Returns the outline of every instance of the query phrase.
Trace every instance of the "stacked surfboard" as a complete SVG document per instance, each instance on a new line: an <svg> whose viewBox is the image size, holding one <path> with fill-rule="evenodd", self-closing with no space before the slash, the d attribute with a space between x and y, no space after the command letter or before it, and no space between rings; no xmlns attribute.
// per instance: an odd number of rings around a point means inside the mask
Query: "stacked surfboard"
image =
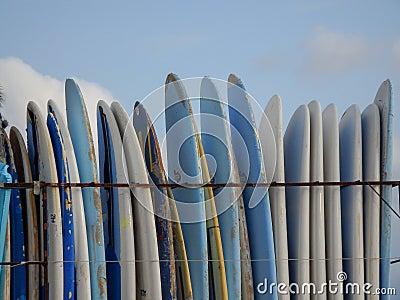
<svg viewBox="0 0 400 300"><path fill-rule="evenodd" d="M36 183L27 188L11 189L0 188L0 261L15 262L17 266L0 268L0 299L344 299L363 299L364 295L330 294L326 288L320 293L293 293L304 284L313 283L319 290L327 282L341 283L346 276L348 283L370 283L373 288L389 286L390 263L391 187L387 185L319 185L322 182L391 181L392 149L392 87L388 80L382 83L374 100L362 113L357 105L349 106L339 121L336 107L333 103L323 110L317 101L302 105L294 112L285 131L282 125L282 103L279 96L272 96L257 125L251 101L242 81L236 75L230 75L226 83L227 99L223 99L213 79L204 77L200 85L200 118L196 118L183 81L176 74L168 74L164 91L165 99L166 156L159 144L155 127L143 103L136 103L132 112L128 112L117 102L110 104L99 100L96 110L98 136L94 137L83 96L77 84L70 78L65 83L65 105L49 99L45 115L35 102L28 102L26 137L14 126L8 134L3 130L0 182L9 183ZM369 295L367 299L379 299L377 295Z"/></svg>

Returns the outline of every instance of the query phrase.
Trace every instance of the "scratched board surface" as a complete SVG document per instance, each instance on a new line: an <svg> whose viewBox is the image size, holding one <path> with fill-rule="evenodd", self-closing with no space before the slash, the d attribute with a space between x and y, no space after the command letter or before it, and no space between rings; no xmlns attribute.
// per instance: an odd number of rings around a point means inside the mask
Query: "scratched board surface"
<svg viewBox="0 0 400 300"><path fill-rule="evenodd" d="M260 144L252 110L243 85L240 79L232 74L229 76L228 91L229 114L232 138L232 144L237 158L237 164L242 183L251 182L266 182L266 176ZM268 192L267 187L246 187L243 191L243 198L244 202L252 262L253 282L255 286L259 285L266 278L272 282L276 282L276 272L272 222ZM275 289L272 293L255 293L255 299L276 299L277 297ZM249 163L246 163L246 156Z"/></svg>
<svg viewBox="0 0 400 300"><path fill-rule="evenodd" d="M73 202L72 208L73 216L74 235L75 267L75 294L77 299L91 299L90 284L90 275L89 260L88 245L86 229L86 222L81 188L71 187L70 191ZM69 182L80 182L74 149L73 148L71 138L62 116L57 107L55 101L49 100L47 105L49 111L51 111L57 121L58 128L61 134L68 164Z"/></svg>
<svg viewBox="0 0 400 300"><path fill-rule="evenodd" d="M81 182L98 182L98 177L97 164L94 147L92 134L85 103L80 89L72 79L67 79L65 86L66 104L66 110L69 130L75 153ZM91 187L82 188L83 201L85 210L90 266L91 294L93 299L107 299L107 287L104 240L101 202L99 192L99 188Z"/></svg>
<svg viewBox="0 0 400 300"><path fill-rule="evenodd" d="M162 285L163 299L173 299L177 297L174 255L172 225L170 219L171 215L169 205L169 201L166 189L161 188L156 190L152 190L152 195L155 212L155 220L158 239L158 248L160 260L161 283ZM156 145L156 141L154 138L152 125L147 113L143 106L137 102L135 106L133 117L133 125L135 129L147 167L150 176L150 180L156 184L165 182L165 178L163 172L160 167L161 159L157 152Z"/></svg>
<svg viewBox="0 0 400 300"><path fill-rule="evenodd" d="M220 101L218 93L210 78L203 78L201 86L201 99L200 103L201 119L201 138L205 155L209 155L214 158L216 165L213 173L210 173L212 182L219 183L233 182L234 175L232 173L236 171L232 162L232 151L228 125L223 105ZM235 188L217 188L213 189L218 216L225 264L228 295L230 299L237 299L241 296L240 259L239 224L238 209L238 195Z"/></svg>
<svg viewBox="0 0 400 300"><path fill-rule="evenodd" d="M48 261L47 268L47 279L45 283L44 268L42 273L40 294L40 298L47 296L53 299L62 299L63 297L63 251L62 228L61 213L59 191L58 187L46 187L46 197L41 193L40 203L44 204L45 214L41 208L41 226L47 230L41 234L41 257L42 261L46 252ZM36 171L37 180L48 182L57 182L57 173L54 155L49 134L43 117L38 106L34 101L29 101L27 108L28 135L28 145L35 146L29 149L31 153L28 152ZM43 220L47 220L45 228L43 226Z"/></svg>
<svg viewBox="0 0 400 300"><path fill-rule="evenodd" d="M74 263L75 259L74 250L74 229L72 205L71 192L69 187L59 187L62 219L63 241L64 273L64 298L69 299L74 298L75 290L75 274ZM57 171L58 182L63 183L67 183L70 181L68 164L63 143L63 138L59 129L57 121L50 110L47 117L47 124L53 148Z"/></svg>
<svg viewBox="0 0 400 300"><path fill-rule="evenodd" d="M199 157L196 138L194 134L195 130L184 100L185 96L182 92L184 89L178 79L173 73L167 76L165 91L165 115L167 134L167 148L168 170L169 182L182 184L189 183L202 183L201 168L197 157ZM188 259L194 299L207 299L209 295L208 286L208 279L209 275L208 264L207 236L206 223L206 214L204 202L204 194L200 188L177 188L172 190L177 205L182 224L181 225ZM179 156L175 155L179 152Z"/></svg>
<svg viewBox="0 0 400 300"><path fill-rule="evenodd" d="M151 120L144 106L136 102L133 120L134 127L140 143L144 153L146 165L152 180L155 183L167 183L160 147L156 133ZM166 199L169 203L169 209L173 234L173 249L175 257L175 267L176 295L178 299L193 299L192 287L191 286L189 269L181 225L179 221L179 217L171 188L160 188L159 191L164 194ZM144 130L147 130L147 138L145 138ZM151 142L149 143L144 143L145 140Z"/></svg>

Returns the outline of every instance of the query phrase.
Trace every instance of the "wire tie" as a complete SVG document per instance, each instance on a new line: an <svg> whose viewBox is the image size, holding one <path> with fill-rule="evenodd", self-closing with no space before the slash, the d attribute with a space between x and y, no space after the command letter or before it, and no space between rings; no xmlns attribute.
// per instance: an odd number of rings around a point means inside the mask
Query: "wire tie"
<svg viewBox="0 0 400 300"><path fill-rule="evenodd" d="M40 195L40 183L41 182L37 181L32 182L34 183L34 191L33 189L34 195Z"/></svg>

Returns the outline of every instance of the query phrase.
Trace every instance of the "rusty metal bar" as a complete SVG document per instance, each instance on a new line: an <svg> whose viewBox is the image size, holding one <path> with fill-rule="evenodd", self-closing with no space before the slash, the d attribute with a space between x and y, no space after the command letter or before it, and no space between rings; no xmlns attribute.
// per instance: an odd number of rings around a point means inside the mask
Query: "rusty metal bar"
<svg viewBox="0 0 400 300"><path fill-rule="evenodd" d="M149 183L148 184L142 183L96 183L92 182L82 183L74 183L40 182L40 187L82 187L80 188L89 187L110 187L121 188L125 187L140 188L153 188L158 187L181 188L199 188L210 187L214 188L233 187L280 187L321 186L338 186L342 187L347 186L361 186L382 185L395 187L400 185L400 180L384 181L330 181L324 182L320 181L306 182L278 182L242 183L212 183L210 182L202 184L182 183L183 184L173 183L161 183L157 184ZM4 188L17 189L24 189L33 188L35 183L34 182L26 183L17 182L19 183L4 183Z"/></svg>

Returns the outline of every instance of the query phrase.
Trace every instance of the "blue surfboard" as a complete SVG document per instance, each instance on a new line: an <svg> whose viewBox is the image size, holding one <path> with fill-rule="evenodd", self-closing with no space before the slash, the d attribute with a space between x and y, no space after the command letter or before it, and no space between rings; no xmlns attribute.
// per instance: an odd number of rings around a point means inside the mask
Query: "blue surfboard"
<svg viewBox="0 0 400 300"><path fill-rule="evenodd" d="M10 208L10 227L11 249L11 261L22 262L26 260L25 253L24 226L20 194L20 189L12 189L11 193ZM26 299L26 267L23 265L12 267L11 270L11 299ZM7 135L4 132L5 142L5 147L6 161L9 166L8 171L12 178L12 182L17 183L18 181L18 174L15 165L13 153L10 142Z"/></svg>
<svg viewBox="0 0 400 300"><path fill-rule="evenodd" d="M62 218L63 242L64 274L64 299L73 299L75 292L75 274L74 263L75 258L74 251L74 231L71 192L70 187L59 187L60 195L60 199ZM52 144L57 170L58 183L66 183L70 182L68 164L63 142L63 138L58 126L57 121L49 106L49 110L47 118L47 124Z"/></svg>
<svg viewBox="0 0 400 300"><path fill-rule="evenodd" d="M152 195L154 207L156 212L155 221L158 239L158 247L160 262L160 266L162 290L163 299L175 299L177 295L174 260L174 253L173 240L172 225L170 221L171 216L166 188L160 188L156 190L152 190ZM158 153L153 126L143 105L136 101L133 117L133 124L140 143L150 177L153 183L157 184L164 183L164 174L160 175L160 165L162 165L161 158Z"/></svg>
<svg viewBox="0 0 400 300"><path fill-rule="evenodd" d="M176 295L176 299L193 299L192 288L190 280L190 276L185 246L179 217L171 188L160 188L155 193L163 193L167 199L159 203L169 203L169 208L165 211L170 213L172 231L173 237L169 237L169 228L164 231L164 226L158 231L168 235L162 237L163 245L170 247L169 241L172 240L173 244L171 249L167 252L162 249L162 253L166 253L174 255L170 263L175 262L175 268L172 264L167 276L161 274L163 280L171 280L170 284L172 289L175 287L176 291L167 291L168 295ZM136 102L135 107L133 121L134 128L141 144L142 152L145 158L145 162L152 181L156 183L166 184L167 182L161 151L155 129L149 116L146 110L142 104ZM164 292L164 286L170 285L163 283L163 294ZM172 277L174 272L174 278L168 278L168 275ZM160 208L164 207L161 204ZM168 239L168 242L163 240ZM167 265L166 263L162 268Z"/></svg>
<svg viewBox="0 0 400 300"><path fill-rule="evenodd" d="M177 183L184 186L187 183L198 184L202 183L202 179L201 168L198 160L199 156L194 124L190 116L190 110L186 93L183 84L177 76L173 74L169 74L166 79L165 94L165 115L167 135L167 145L168 175L170 183ZM190 188L180 187L172 190L177 207L181 223L189 265L193 294L194 299L208 299L209 295L208 253L207 244L206 215L204 200L204 195L201 188Z"/></svg>
<svg viewBox="0 0 400 300"><path fill-rule="evenodd" d="M34 125L34 119L35 117L32 112L27 111L27 119L28 119L26 131L27 131L27 148L30 165L32 176L32 181L39 181L39 163L38 146L37 133L36 129ZM41 204L41 200L39 195L34 195L34 201L36 205L35 209L38 213L37 224L34 224L37 226L39 235L38 246L39 258L43 259L44 246L43 229L43 214ZM44 299L44 269L42 265L39 268L39 299Z"/></svg>
<svg viewBox="0 0 400 300"><path fill-rule="evenodd" d="M81 182L98 182L98 174L92 134L85 103L78 85L71 79L67 79L65 84L66 106L68 125L77 161L80 178ZM90 269L91 291L92 299L107 299L107 283L106 274L105 251L103 229L102 210L99 189L91 187L82 188L83 201L85 210L90 265Z"/></svg>
<svg viewBox="0 0 400 300"><path fill-rule="evenodd" d="M212 81L208 78L203 78L200 93L201 97L200 101L201 121L201 138L205 154L212 156L216 164L212 178L213 183L222 183L233 182L235 169L232 160L232 149L227 120L223 104L220 100L218 93ZM241 281L239 228L238 209L238 196L236 188L213 188L218 217L222 241L227 281L229 299L239 299L241 294Z"/></svg>
<svg viewBox="0 0 400 300"><path fill-rule="evenodd" d="M255 299L277 299L276 289L270 290L265 285L266 278L269 283L276 283L276 271L272 223L271 213L267 187L246 187L243 191L243 198L245 209L251 256L252 260L253 282L256 289L255 294ZM258 136L257 129L251 107L243 84L239 78L232 74L229 77L228 91L229 115L231 127L232 143L234 152L237 159L237 165L242 183L248 183L266 182L263 158L261 150L261 145Z"/></svg>
<svg viewBox="0 0 400 300"><path fill-rule="evenodd" d="M24 225L25 251L25 259L28 261L39 261L39 249L38 244L39 234L37 224L37 214L33 189L20 189L21 204L23 213ZM16 127L12 126L10 130L10 142L12 147L15 165L16 167L19 182L23 182L27 183L32 182L31 172L28 155L26 148L25 142L20 131ZM39 284L39 266L34 264L26 265L27 273L27 294L31 296L29 297L37 300Z"/></svg>
<svg viewBox="0 0 400 300"><path fill-rule="evenodd" d="M132 203L130 189L126 187L103 187L101 190L101 196L103 216L104 239L106 248L107 271L108 285L108 296L114 299L125 299L131 296L133 292L132 287L137 284L135 264L134 262L136 258L135 251L134 232ZM100 100L97 105L97 117L100 183L120 183L127 182L127 174L124 169L125 159L125 155L119 129L113 113L107 103ZM152 289L146 290L146 292L150 297L157 294L152 294ZM140 234L138 229L135 234ZM138 273L138 278L143 273ZM149 235L145 237L149 240ZM154 243L156 238L154 234ZM159 277L159 270L157 274Z"/></svg>
<svg viewBox="0 0 400 300"><path fill-rule="evenodd" d="M114 299L121 299L121 280L119 258L117 253L119 246L120 239L119 232L119 223L120 225L119 214L118 197L117 188L112 188L102 187L100 191L103 215L104 241L106 249L105 253L107 262L107 276L108 280L107 284L108 292L108 296ZM97 118L98 138L100 183L117 183L116 174L116 169L115 160L120 158L114 157L114 152L111 134L107 119L101 107L97 108Z"/></svg>
<svg viewBox="0 0 400 300"><path fill-rule="evenodd" d="M392 87L389 80L385 80L380 86L375 98L374 103L378 105L380 113L381 125L381 181L388 181L392 180L392 170L393 136L393 112ZM391 210L385 203L381 202L380 231L380 288L386 288L390 287L390 260L391 254L390 250L391 244ZM381 195L391 206L392 200L392 187L389 185L385 185L381 187ZM390 296L386 295L381 295L381 299L389 299Z"/></svg>

